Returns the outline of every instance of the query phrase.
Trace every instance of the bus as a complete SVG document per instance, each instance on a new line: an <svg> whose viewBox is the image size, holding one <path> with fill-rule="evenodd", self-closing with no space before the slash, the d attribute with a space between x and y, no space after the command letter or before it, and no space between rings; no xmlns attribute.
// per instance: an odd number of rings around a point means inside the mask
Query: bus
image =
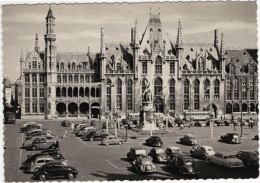
<svg viewBox="0 0 260 183"><path fill-rule="evenodd" d="M198 111L188 112L188 111L186 112L185 110L184 115L184 120L185 118L188 122L191 118L191 121L206 121L211 118L212 113L214 116L214 112L208 111Z"/></svg>

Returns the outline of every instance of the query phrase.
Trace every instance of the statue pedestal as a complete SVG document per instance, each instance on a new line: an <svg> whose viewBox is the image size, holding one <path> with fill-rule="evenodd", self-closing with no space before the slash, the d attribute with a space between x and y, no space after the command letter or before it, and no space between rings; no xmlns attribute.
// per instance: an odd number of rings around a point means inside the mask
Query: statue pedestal
<svg viewBox="0 0 260 183"><path fill-rule="evenodd" d="M149 118L148 120L148 114L151 110L154 114L153 103L151 102L143 102L143 103L144 119L142 129L144 131L148 131L153 130L151 131L155 130L159 130L160 129L156 126L155 119L153 119L152 123Z"/></svg>

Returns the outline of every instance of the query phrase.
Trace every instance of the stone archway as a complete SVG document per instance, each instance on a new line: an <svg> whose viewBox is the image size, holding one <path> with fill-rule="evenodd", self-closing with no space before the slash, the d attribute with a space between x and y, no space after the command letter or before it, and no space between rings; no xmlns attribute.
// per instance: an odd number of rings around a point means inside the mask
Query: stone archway
<svg viewBox="0 0 260 183"><path fill-rule="evenodd" d="M164 112L163 101L161 98L157 98L154 100L155 112L158 113L163 113Z"/></svg>
<svg viewBox="0 0 260 183"><path fill-rule="evenodd" d="M56 109L58 116L62 116L66 115L66 104L61 102L62 103L59 103L56 105Z"/></svg>
<svg viewBox="0 0 260 183"><path fill-rule="evenodd" d="M70 116L77 116L78 112L78 107L76 103L72 102L73 103L69 103L68 106L68 111Z"/></svg>
<svg viewBox="0 0 260 183"><path fill-rule="evenodd" d="M80 111L81 114L85 114L85 115L89 113L89 104L84 102L82 103L81 103L79 107Z"/></svg>
<svg viewBox="0 0 260 183"><path fill-rule="evenodd" d="M100 113L100 104L96 102L94 103L92 103L91 106L91 117L94 118L98 118Z"/></svg>

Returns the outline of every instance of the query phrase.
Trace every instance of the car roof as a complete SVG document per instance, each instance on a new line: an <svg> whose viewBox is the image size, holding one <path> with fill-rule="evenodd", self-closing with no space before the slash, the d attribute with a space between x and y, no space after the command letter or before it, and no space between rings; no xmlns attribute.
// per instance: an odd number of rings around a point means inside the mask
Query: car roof
<svg viewBox="0 0 260 183"><path fill-rule="evenodd" d="M140 147L133 147L130 149L139 150L144 150L144 148Z"/></svg>
<svg viewBox="0 0 260 183"><path fill-rule="evenodd" d="M35 159L37 160L42 159L53 159L53 157L51 156L47 156L43 155L45 156L39 156Z"/></svg>
<svg viewBox="0 0 260 183"><path fill-rule="evenodd" d="M200 146L206 149L214 149L210 146L204 145Z"/></svg>

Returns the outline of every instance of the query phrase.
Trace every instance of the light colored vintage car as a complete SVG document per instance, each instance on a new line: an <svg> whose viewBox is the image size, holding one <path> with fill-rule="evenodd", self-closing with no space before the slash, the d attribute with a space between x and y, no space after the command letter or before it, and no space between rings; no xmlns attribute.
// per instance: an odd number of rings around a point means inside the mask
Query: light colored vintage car
<svg viewBox="0 0 260 183"><path fill-rule="evenodd" d="M132 161L132 165L138 172L139 173L152 173L156 172L156 168L154 164L152 163L152 159L150 157L146 156L147 157L137 157L136 160Z"/></svg>
<svg viewBox="0 0 260 183"><path fill-rule="evenodd" d="M40 167L47 163L54 161L54 158L50 156L40 156L36 158L34 162L31 163L31 166L29 170L30 173L36 172Z"/></svg>
<svg viewBox="0 0 260 183"><path fill-rule="evenodd" d="M167 159L167 154L166 154L164 149L162 148L152 148L148 154L148 156L152 157L153 161L153 162L162 163L166 163Z"/></svg>
<svg viewBox="0 0 260 183"><path fill-rule="evenodd" d="M211 146L207 146L203 145L204 146L193 146L193 149L190 150L191 156L197 158L202 159L206 160L204 159L207 159L208 156L211 156L215 154L215 152Z"/></svg>
<svg viewBox="0 0 260 183"><path fill-rule="evenodd" d="M166 148L165 152L167 155L168 156L173 153L182 153L182 151L179 147L175 146L170 146Z"/></svg>
<svg viewBox="0 0 260 183"><path fill-rule="evenodd" d="M39 137L35 136L37 137L32 137L31 139L24 141L23 145L22 147L28 150L46 149L52 149L50 148L54 149L58 147L56 147L57 143L57 139L55 138L53 138L49 139L43 136Z"/></svg>
<svg viewBox="0 0 260 183"><path fill-rule="evenodd" d="M216 154L212 156L208 156L207 161L208 159L208 162L213 164L218 165L225 168L236 168L243 167L244 165L242 161L243 160L241 160L237 158L236 159L236 155L220 153L214 153Z"/></svg>
<svg viewBox="0 0 260 183"><path fill-rule="evenodd" d="M104 137L101 142L102 145L107 145L105 146L114 145L121 145L123 141L123 139L121 139L121 138L110 135L105 137Z"/></svg>

